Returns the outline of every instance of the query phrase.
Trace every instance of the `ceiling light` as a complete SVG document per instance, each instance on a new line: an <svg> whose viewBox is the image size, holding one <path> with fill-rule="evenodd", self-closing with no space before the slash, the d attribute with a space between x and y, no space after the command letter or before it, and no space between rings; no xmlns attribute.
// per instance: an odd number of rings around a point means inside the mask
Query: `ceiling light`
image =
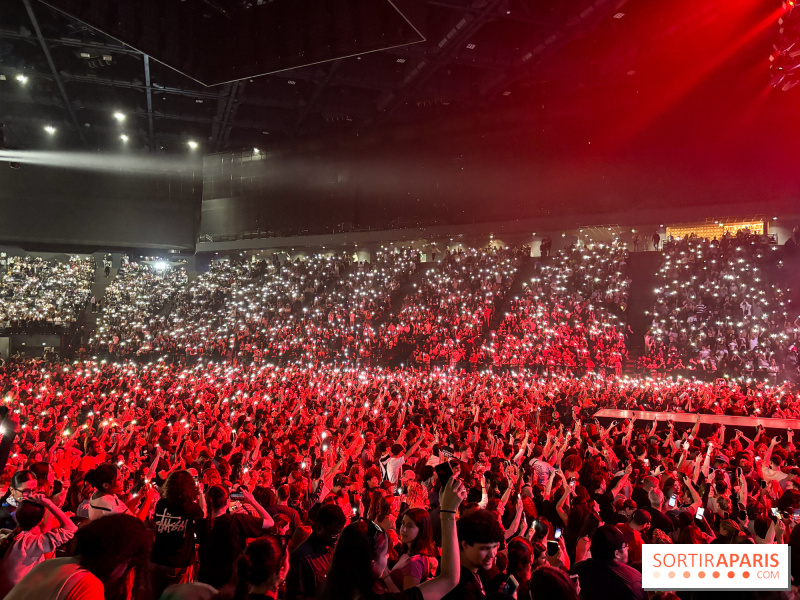
<svg viewBox="0 0 800 600"><path fill-rule="evenodd" d="M122 134L121 133L120 138L123 142L127 142L129 139L129 138L126 134Z"/></svg>
<svg viewBox="0 0 800 600"><path fill-rule="evenodd" d="M189 148L193 150L198 148L198 144L196 141L192 140L191 140L187 143L189 147Z"/></svg>
<svg viewBox="0 0 800 600"><path fill-rule="evenodd" d="M295 85L296 83L296 81L294 80L289 80L286 82L290 85Z"/></svg>
<svg viewBox="0 0 800 600"><path fill-rule="evenodd" d="M472 50L476 48L476 44L472 43L470 43L466 45L466 48Z"/></svg>
<svg viewBox="0 0 800 600"><path fill-rule="evenodd" d="M621 12L619 12L614 15L613 14L613 18L618 19L624 18L625 14Z"/></svg>
<svg viewBox="0 0 800 600"><path fill-rule="evenodd" d="M121 122L125 120L126 116L125 114L119 111L117 111L113 113L113 117L119 122Z"/></svg>
<svg viewBox="0 0 800 600"><path fill-rule="evenodd" d="M50 125L48 125L44 127L44 131L49 134L52 135L56 132L56 128Z"/></svg>
<svg viewBox="0 0 800 600"><path fill-rule="evenodd" d="M396 62L399 64L404 64L406 61L406 59L404 58L397 58Z"/></svg>
<svg viewBox="0 0 800 600"><path fill-rule="evenodd" d="M15 78L17 81L23 84L27 83L28 79L28 77L22 74L18 74Z"/></svg>
<svg viewBox="0 0 800 600"><path fill-rule="evenodd" d="M502 95L507 97L511 95L511 92L509 91L504 91Z"/></svg>
<svg viewBox="0 0 800 600"><path fill-rule="evenodd" d="M91 56L91 54L87 52L81 52L80 55L81 58L90 58Z"/></svg>
<svg viewBox="0 0 800 600"><path fill-rule="evenodd" d="M254 148L253 151L254 154L259 154L260 152L261 151L257 148Z"/></svg>

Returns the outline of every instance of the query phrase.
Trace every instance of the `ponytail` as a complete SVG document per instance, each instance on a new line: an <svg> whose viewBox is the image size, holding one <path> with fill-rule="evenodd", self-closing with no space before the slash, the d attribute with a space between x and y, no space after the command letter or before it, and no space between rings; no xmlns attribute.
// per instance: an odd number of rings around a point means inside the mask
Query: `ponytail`
<svg viewBox="0 0 800 600"><path fill-rule="evenodd" d="M233 596L233 600L245 600L248 594L252 572L252 564L247 554L243 553L239 558L236 564L237 580Z"/></svg>

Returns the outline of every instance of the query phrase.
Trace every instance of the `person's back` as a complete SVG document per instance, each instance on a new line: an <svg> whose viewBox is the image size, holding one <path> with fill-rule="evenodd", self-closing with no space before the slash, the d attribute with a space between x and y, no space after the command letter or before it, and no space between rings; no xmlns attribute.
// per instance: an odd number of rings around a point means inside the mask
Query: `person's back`
<svg viewBox="0 0 800 600"><path fill-rule="evenodd" d="M80 566L74 557L47 560L37 565L6 595L4 600L104 600L104 586L98 578Z"/></svg>
<svg viewBox="0 0 800 600"><path fill-rule="evenodd" d="M592 558L576 563L571 572L578 575L581 587L581 595L584 600L606 600L610 598L617 600L643 600L648 596L642 589L642 574L626 564L628 557L628 547L621 532L614 525L604 525L598 529L592 537Z"/></svg>
<svg viewBox="0 0 800 600"><path fill-rule="evenodd" d="M198 580L219 589L229 582L234 570L234 563L244 549L248 538L254 538L263 534L262 519L243 513L233 513L220 516L214 519L207 545L201 543L201 559Z"/></svg>

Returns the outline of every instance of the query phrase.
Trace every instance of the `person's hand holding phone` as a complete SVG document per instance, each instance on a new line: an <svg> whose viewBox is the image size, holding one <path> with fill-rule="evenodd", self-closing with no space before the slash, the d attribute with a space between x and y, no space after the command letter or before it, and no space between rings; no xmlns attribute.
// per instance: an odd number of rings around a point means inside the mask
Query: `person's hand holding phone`
<svg viewBox="0 0 800 600"><path fill-rule="evenodd" d="M445 511L456 512L463 501L466 497L467 491L462 482L452 476L445 486L440 490L439 499L441 511Z"/></svg>

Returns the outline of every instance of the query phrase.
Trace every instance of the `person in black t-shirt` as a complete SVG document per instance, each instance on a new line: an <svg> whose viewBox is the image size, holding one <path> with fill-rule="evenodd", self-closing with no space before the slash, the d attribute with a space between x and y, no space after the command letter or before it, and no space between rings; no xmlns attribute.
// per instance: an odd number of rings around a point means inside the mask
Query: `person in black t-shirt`
<svg viewBox="0 0 800 600"><path fill-rule="evenodd" d="M286 600L304 600L314 598L326 575L332 556L334 546L347 521L347 517L339 506L335 504L328 504L321 507L315 517L313 531L309 538L294 550L290 556L290 569L287 577L286 594Z"/></svg>
<svg viewBox="0 0 800 600"><path fill-rule="evenodd" d="M164 496L156 505L154 520L155 538L151 558L152 585L154 597L158 598L163 590L169 585L191 579L195 554L195 530L197 522L205 518L205 498L199 491L191 474L184 469L169 474L164 486Z"/></svg>
<svg viewBox="0 0 800 600"><path fill-rule="evenodd" d="M591 542L592 558L576 563L571 572L579 576L582 596L584 600L604 600L611 598L622 600L645 600L647 595L642 588L642 574L627 565L628 557L628 546L622 533L614 525L603 525L592 535Z"/></svg>
<svg viewBox="0 0 800 600"><path fill-rule="evenodd" d="M259 537L268 529L273 526L274 522L265 509L259 505L247 490L241 489L243 499L255 509L259 516L253 516L247 513L227 513L230 505L228 492L220 486L214 486L207 491L207 498L210 514L206 524L206 530L199 536L200 546L200 566L198 580L219 589L226 585L231 580L234 565L244 549L248 539Z"/></svg>
<svg viewBox="0 0 800 600"><path fill-rule="evenodd" d="M460 579L458 585L444 597L444 600L470 600L486 597L478 572L480 568L490 570L494 565L500 544L504 541L505 531L491 512L484 509L480 509L459 520L458 525L459 558L460 562Z"/></svg>

